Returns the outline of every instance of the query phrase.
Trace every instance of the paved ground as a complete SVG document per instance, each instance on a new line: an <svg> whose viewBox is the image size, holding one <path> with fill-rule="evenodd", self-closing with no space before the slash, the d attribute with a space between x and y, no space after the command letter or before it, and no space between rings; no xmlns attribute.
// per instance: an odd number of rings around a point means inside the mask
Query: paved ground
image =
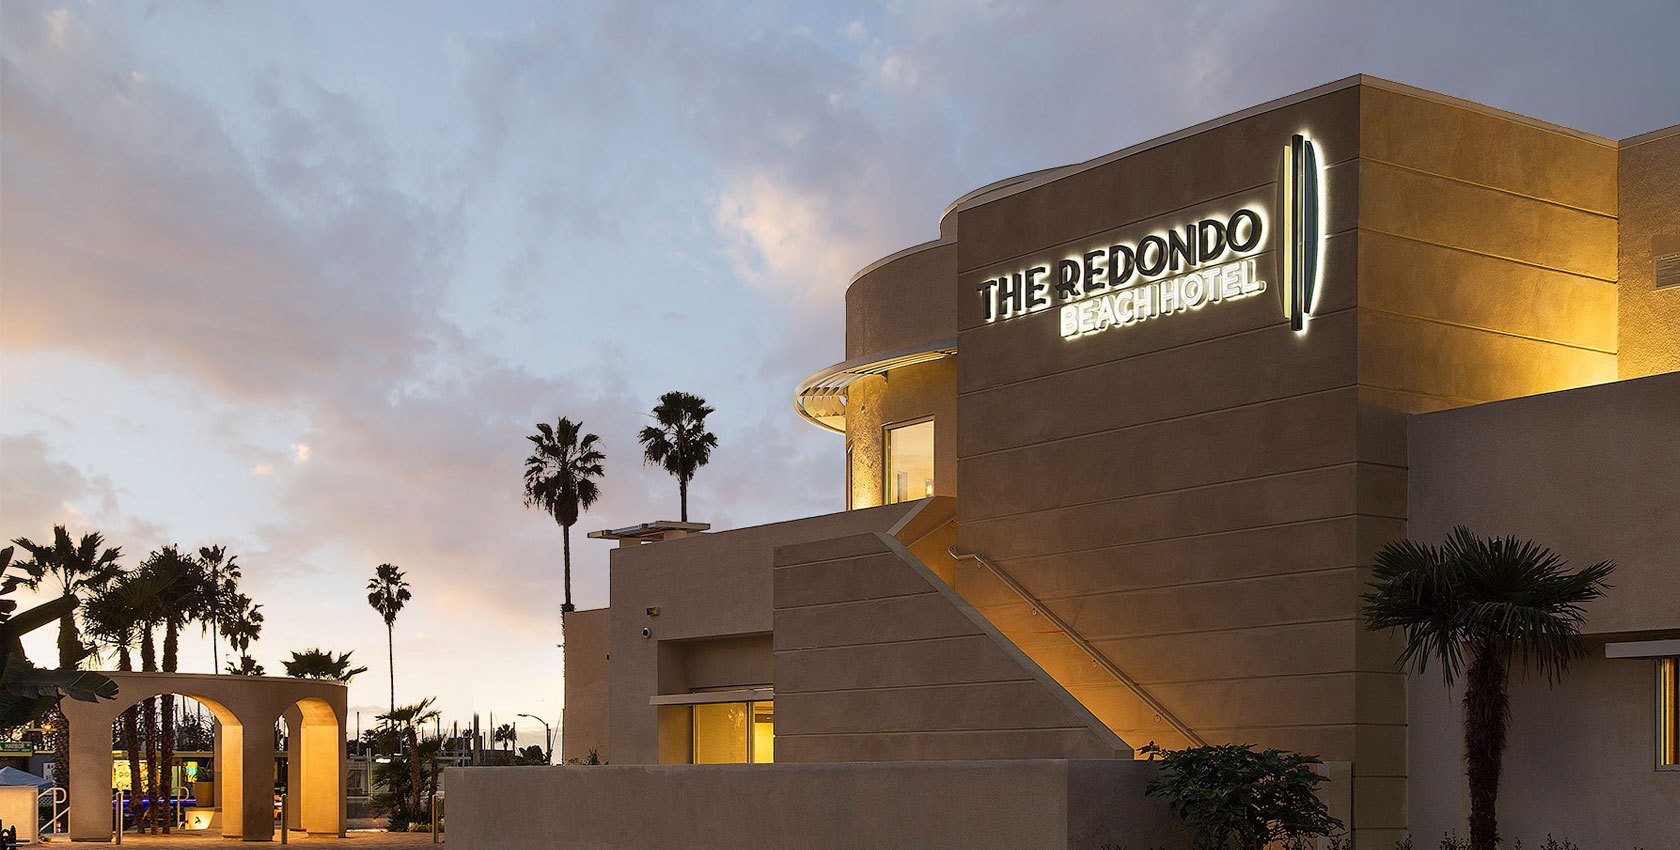
<svg viewBox="0 0 1680 850"><path fill-rule="evenodd" d="M328 838L311 838L299 831L289 835L289 843L303 846L360 848L365 847L399 847L412 848L433 847L430 833L392 833L369 830L350 830L346 839ZM143 836L124 834L122 846L155 850L206 850L219 846L253 846L236 840L226 840L214 835L192 834L177 834L169 836ZM274 841L270 846L279 846L279 834ZM96 845L81 843L73 846L87 847ZM69 841L65 840L53 844L70 845Z"/></svg>

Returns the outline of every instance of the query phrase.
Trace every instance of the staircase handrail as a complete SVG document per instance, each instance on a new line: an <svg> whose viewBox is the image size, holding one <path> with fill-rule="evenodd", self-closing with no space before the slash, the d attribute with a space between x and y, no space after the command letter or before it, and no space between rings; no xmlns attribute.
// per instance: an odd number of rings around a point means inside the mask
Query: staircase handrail
<svg viewBox="0 0 1680 850"><path fill-rule="evenodd" d="M955 560L973 560L984 567L1014 592L1038 614L1064 634L1099 666L1147 705L1176 731L1196 746L1205 746L1207 742L1181 721L1111 660L999 566L979 554L956 552L954 544L947 548L947 553Z"/></svg>

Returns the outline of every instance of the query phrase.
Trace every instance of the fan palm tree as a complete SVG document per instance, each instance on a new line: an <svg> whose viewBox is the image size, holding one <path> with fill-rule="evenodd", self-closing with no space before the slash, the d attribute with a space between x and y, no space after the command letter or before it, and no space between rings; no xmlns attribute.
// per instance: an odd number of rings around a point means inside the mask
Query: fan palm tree
<svg viewBox="0 0 1680 850"><path fill-rule="evenodd" d="M90 600L87 615L89 631L106 651L115 652L119 670L127 672L134 669L133 654L149 636L141 636L150 630L144 619L147 613L156 609L155 598L159 592L155 577L139 570L121 574ZM142 792L144 779L140 749L140 704L128 706L122 715L121 725L130 771L131 789ZM146 700L147 713L150 714L150 700Z"/></svg>
<svg viewBox="0 0 1680 850"><path fill-rule="evenodd" d="M504 744L504 750L511 751L512 746L516 743L516 731L512 724L502 724L495 731L493 737L493 743L497 743Z"/></svg>
<svg viewBox="0 0 1680 850"><path fill-rule="evenodd" d="M221 615L223 634L233 649L244 654L251 644L259 638L265 618L260 609L264 606L254 603L249 597L242 593L235 592L227 602L224 610Z"/></svg>
<svg viewBox="0 0 1680 850"><path fill-rule="evenodd" d="M61 596L84 597L101 589L119 574L120 547L105 547L102 535L96 532L84 534L74 543L65 526L55 525L52 543L41 544L21 537L12 541L30 555L30 560L22 563L25 574L19 585L37 591L49 577L59 586ZM59 621L58 661L61 668L75 668L88 653L80 638L76 614L74 610L63 613Z"/></svg>
<svg viewBox="0 0 1680 850"><path fill-rule="evenodd" d="M538 507L550 515L563 529L563 612L576 611L572 601L569 529L599 497L599 488L595 480L603 475L604 454L598 448L599 438L594 434L580 434L582 425L562 416L552 428L545 423L537 424L538 434L526 437L536 447L525 462L524 481L524 503L526 507Z"/></svg>
<svg viewBox="0 0 1680 850"><path fill-rule="evenodd" d="M198 558L206 575L207 611L200 621L203 627L210 632L213 654L212 672L221 669L220 638L236 595L242 567L237 563L237 556L228 554L224 545L199 547Z"/></svg>
<svg viewBox="0 0 1680 850"><path fill-rule="evenodd" d="M355 676L367 671L368 667L362 666L350 667L353 650L335 655L332 651L312 648L300 652L293 651L290 659L282 661L287 676L296 677L322 679L347 682Z"/></svg>
<svg viewBox="0 0 1680 850"><path fill-rule="evenodd" d="M211 586L204 565L190 554L182 554L174 545L163 547L152 554L141 569L150 573L158 589L157 610L164 633L161 667L163 673L178 673L180 630L192 621L208 616L215 610L215 588ZM167 693L161 696L161 759L157 767L165 786L172 784L176 745L175 694ZM162 831L167 835L171 830L171 824L165 818ZM170 789L166 786L163 790L166 797Z"/></svg>
<svg viewBox="0 0 1680 850"><path fill-rule="evenodd" d="M417 818L421 810L421 761L419 749L419 731L422 726L440 716L440 712L434 707L435 697L429 697L417 703L393 709L387 714L379 715L378 719L399 730L407 745L408 758L411 775L412 803L411 814Z"/></svg>
<svg viewBox="0 0 1680 850"><path fill-rule="evenodd" d="M96 532L82 534L79 541L73 541L65 525L54 525L51 543L39 543L21 537L12 541L31 558L19 565L24 569L18 585L37 591L50 577L59 586L60 596L87 597L99 591L120 573L120 547L106 547L102 535ZM91 650L83 644L78 627L76 610L73 605L60 616L57 643L59 669L76 669ZM55 705L49 712L50 736L49 744L57 753L67 753L69 745L69 726ZM68 759L60 758L55 761L55 781L66 788L68 777Z"/></svg>
<svg viewBox="0 0 1680 850"><path fill-rule="evenodd" d="M387 563L378 566L374 577L369 580L367 587L368 593L367 598L369 605L379 613L387 626L388 634L388 664L390 680L391 713L396 713L394 698L394 622L399 612L412 597L405 575L398 567Z"/></svg>
<svg viewBox="0 0 1680 850"><path fill-rule="evenodd" d="M688 484L698 469L708 463L711 451L717 446L717 436L705 430L705 419L713 411L700 396L673 390L662 395L651 413L657 424L644 427L637 436L644 449L645 464L659 466L678 479L681 521L688 522L687 503Z"/></svg>
<svg viewBox="0 0 1680 850"><path fill-rule="evenodd" d="M1571 661L1586 655L1579 629L1585 618L1584 604L1602 596L1614 565L1607 560L1574 572L1549 549L1514 538L1481 538L1460 525L1439 548L1404 540L1388 544L1376 555L1371 590L1361 596L1369 630L1398 628L1406 641L1398 660L1401 665L1422 674L1432 659L1440 664L1448 686L1464 676L1464 738L1470 797L1470 838L1472 850L1493 850L1498 839L1496 804L1509 716L1508 685L1510 667L1536 668L1554 683Z"/></svg>

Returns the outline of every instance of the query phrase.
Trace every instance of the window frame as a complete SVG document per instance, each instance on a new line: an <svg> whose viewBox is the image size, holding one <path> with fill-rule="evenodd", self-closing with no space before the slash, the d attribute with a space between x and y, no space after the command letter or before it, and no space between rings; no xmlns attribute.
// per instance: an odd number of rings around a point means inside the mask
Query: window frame
<svg viewBox="0 0 1680 850"><path fill-rule="evenodd" d="M1680 657L1669 656L1654 658L1654 753L1654 766L1657 771L1680 771Z"/></svg>
<svg viewBox="0 0 1680 850"><path fill-rule="evenodd" d="M882 451L881 504L886 505L918 500L927 496L919 496L914 499L893 500L893 490L891 481L893 473L891 431L923 424L931 424L935 422L935 415L930 414L923 416L887 423L881 426ZM931 433L932 455L931 460L936 469L937 463L937 425ZM936 490L938 485L938 478L935 473L934 478Z"/></svg>

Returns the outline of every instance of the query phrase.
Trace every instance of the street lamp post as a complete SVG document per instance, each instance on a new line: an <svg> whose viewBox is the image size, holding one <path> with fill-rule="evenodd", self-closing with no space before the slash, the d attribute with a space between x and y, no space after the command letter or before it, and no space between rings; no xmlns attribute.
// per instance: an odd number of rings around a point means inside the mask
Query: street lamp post
<svg viewBox="0 0 1680 850"><path fill-rule="evenodd" d="M549 724L541 718L534 715L521 713L516 716L521 717L525 717L536 720L544 726L545 730L545 761L552 763L552 754L553 742L552 733Z"/></svg>

